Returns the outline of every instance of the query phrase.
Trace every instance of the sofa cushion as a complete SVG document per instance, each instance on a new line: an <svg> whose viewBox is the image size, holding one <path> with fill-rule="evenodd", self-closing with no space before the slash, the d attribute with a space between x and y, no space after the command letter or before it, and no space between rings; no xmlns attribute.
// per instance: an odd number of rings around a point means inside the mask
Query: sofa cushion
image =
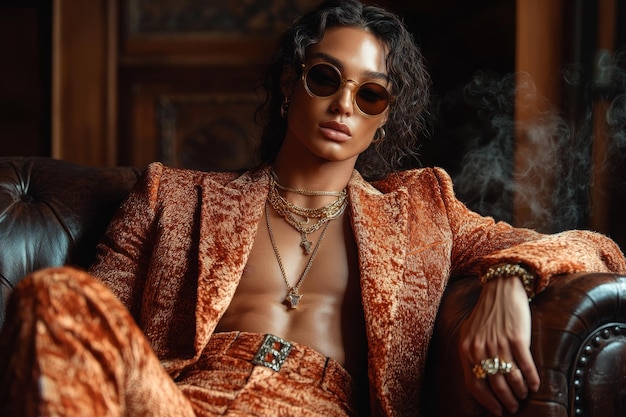
<svg viewBox="0 0 626 417"><path fill-rule="evenodd" d="M85 268L94 260L96 243L102 235L114 212L138 178L140 170L130 167L97 168L83 166L60 160L38 157L0 157L0 327L4 320L4 314L7 297L17 283L27 274L43 267L69 264Z"/></svg>

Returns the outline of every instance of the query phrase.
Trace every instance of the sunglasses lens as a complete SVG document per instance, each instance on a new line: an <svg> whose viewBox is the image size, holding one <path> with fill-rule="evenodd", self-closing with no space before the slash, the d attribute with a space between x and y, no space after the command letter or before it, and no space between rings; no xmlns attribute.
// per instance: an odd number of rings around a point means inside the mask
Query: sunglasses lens
<svg viewBox="0 0 626 417"><path fill-rule="evenodd" d="M341 88L343 80L341 74L338 69L329 64L323 63L318 63L308 68L304 77L306 87L310 94L323 98L332 96ZM389 102L389 93L383 85L373 82L365 82L359 86L355 94L355 100L356 104L361 111L366 114L372 116L380 114L386 110Z"/></svg>
<svg viewBox="0 0 626 417"><path fill-rule="evenodd" d="M385 87L376 83L368 82L361 85L356 93L356 104L361 110L363 112L369 115L377 115L383 112L387 108L389 100L389 94Z"/></svg>
<svg viewBox="0 0 626 417"><path fill-rule="evenodd" d="M326 64L318 64L309 68L306 78L306 81L309 91L313 94L319 97L328 97L336 93L339 89L341 85L341 76L334 67Z"/></svg>

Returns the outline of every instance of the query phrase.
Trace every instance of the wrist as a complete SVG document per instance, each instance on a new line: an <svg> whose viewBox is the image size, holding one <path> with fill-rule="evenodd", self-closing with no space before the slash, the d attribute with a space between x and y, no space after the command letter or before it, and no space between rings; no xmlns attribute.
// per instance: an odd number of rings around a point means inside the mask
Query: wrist
<svg viewBox="0 0 626 417"><path fill-rule="evenodd" d="M520 279L530 302L535 295L535 276L526 268L518 264L512 264L504 263L490 267L480 278L480 283L483 285L490 280L508 277L516 277Z"/></svg>

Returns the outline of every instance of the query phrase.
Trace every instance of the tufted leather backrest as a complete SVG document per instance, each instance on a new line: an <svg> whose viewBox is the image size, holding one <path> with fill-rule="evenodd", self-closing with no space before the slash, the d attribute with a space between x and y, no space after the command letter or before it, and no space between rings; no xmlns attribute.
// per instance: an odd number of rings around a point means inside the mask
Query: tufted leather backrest
<svg viewBox="0 0 626 417"><path fill-rule="evenodd" d="M140 173L139 169L128 167L102 168L88 167L50 158L32 157L2 157L0 161L0 328L3 324L7 298L14 287L26 274L43 267L70 264L85 268L93 261L96 243L102 235L114 212L136 181Z"/></svg>

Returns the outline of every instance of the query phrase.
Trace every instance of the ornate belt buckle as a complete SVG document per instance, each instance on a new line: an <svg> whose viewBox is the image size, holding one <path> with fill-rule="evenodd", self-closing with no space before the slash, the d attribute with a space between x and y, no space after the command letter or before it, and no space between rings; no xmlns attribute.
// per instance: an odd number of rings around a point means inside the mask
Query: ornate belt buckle
<svg viewBox="0 0 626 417"><path fill-rule="evenodd" d="M293 345L290 342L271 334L266 334L263 342L256 353L252 361L253 364L267 367L278 372L288 357Z"/></svg>

